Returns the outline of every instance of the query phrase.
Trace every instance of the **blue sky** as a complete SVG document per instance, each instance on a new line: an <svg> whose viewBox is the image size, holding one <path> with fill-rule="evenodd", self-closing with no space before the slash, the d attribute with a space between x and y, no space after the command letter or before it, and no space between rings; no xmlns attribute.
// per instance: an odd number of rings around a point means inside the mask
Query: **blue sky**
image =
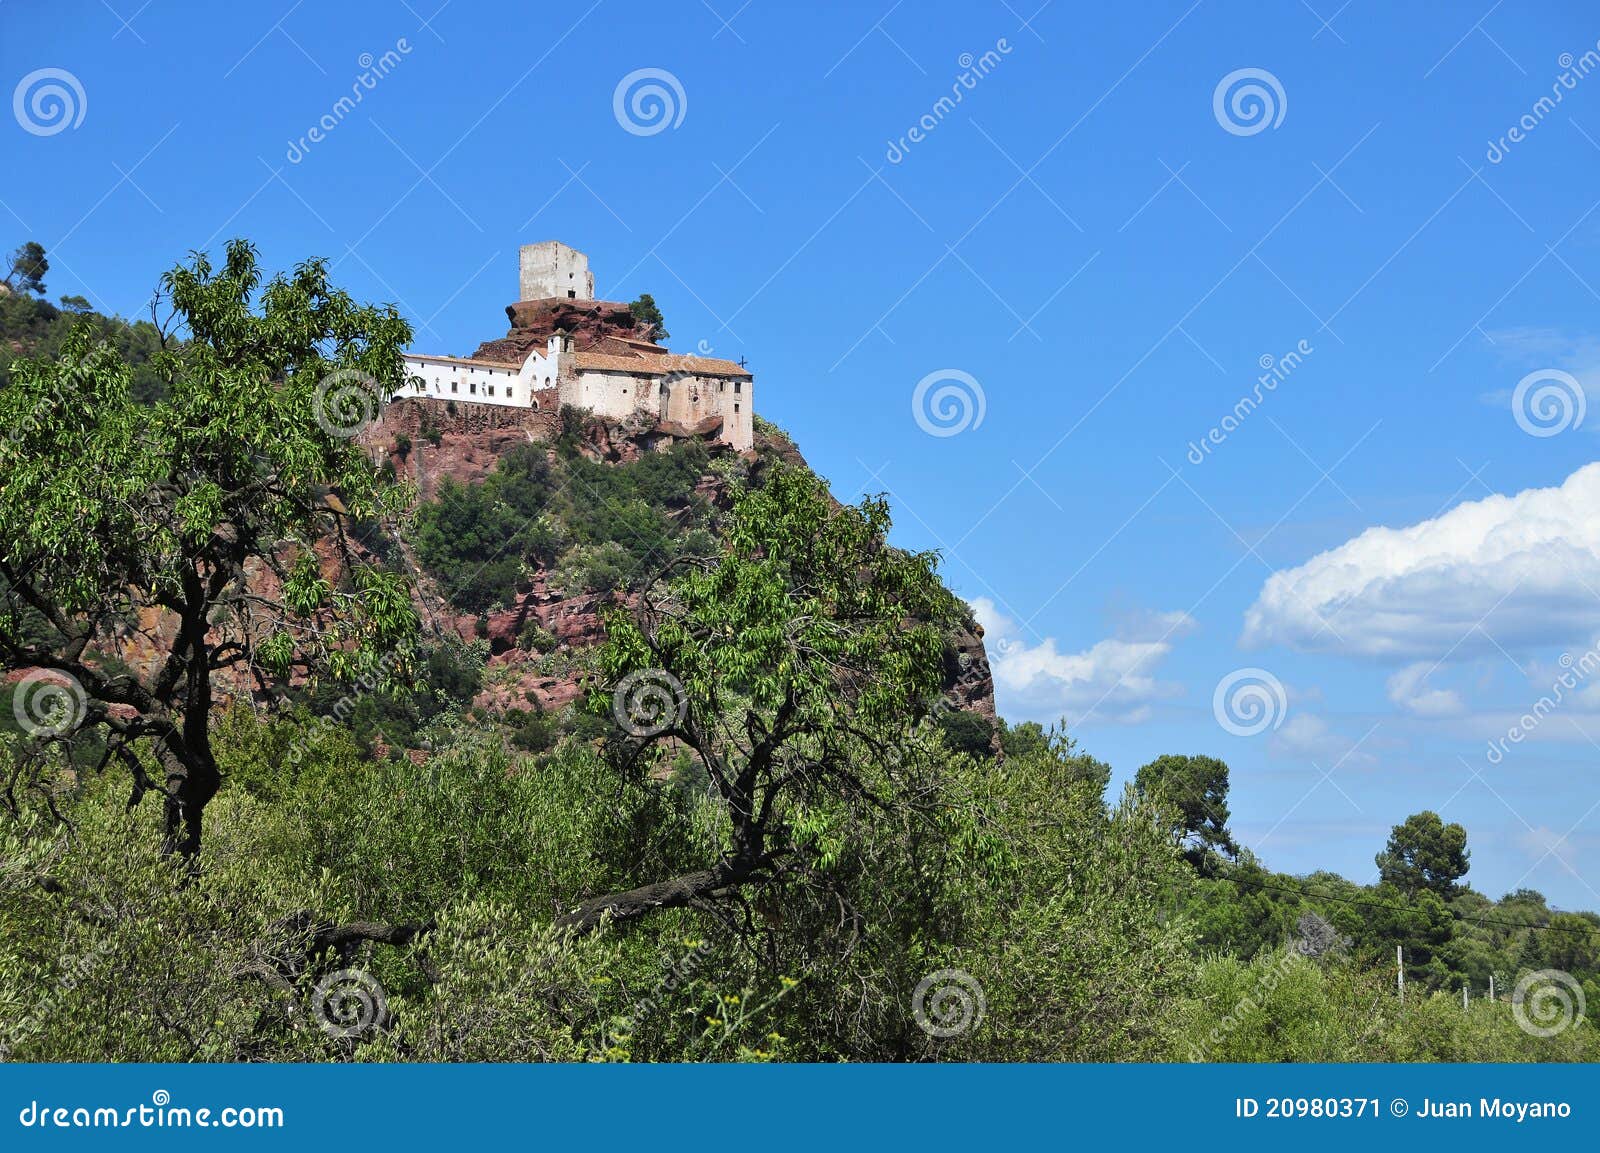
<svg viewBox="0 0 1600 1153"><path fill-rule="evenodd" d="M1600 628L1600 478L1578 471L1597 459L1600 412L1577 416L1600 377L1600 56L1600 22L1585 4L1177 3L1081 8L1036 0L953 4L592 1L554 7L435 1L239 5L0 2L0 75L17 97L1 132L5 246L35 238L50 250L49 288L128 315L143 311L159 273L185 252L248 235L274 268L320 253L357 295L397 302L418 328L418 350L462 354L503 330L521 243L556 237L589 252L600 296L656 295L679 347L750 359L761 413L788 429L842 498L890 491L902 545L942 549L947 579L984 617L1008 718L1060 717L1123 777L1161 752L1212 752L1232 765L1235 830L1275 868L1331 868L1364 882L1390 825L1430 806L1467 825L1480 890L1534 886L1568 907L1600 907L1600 678L1590 656ZM632 112L622 80L642 68L667 73L668 123ZM55 82L72 103L65 126L27 98Z"/></svg>

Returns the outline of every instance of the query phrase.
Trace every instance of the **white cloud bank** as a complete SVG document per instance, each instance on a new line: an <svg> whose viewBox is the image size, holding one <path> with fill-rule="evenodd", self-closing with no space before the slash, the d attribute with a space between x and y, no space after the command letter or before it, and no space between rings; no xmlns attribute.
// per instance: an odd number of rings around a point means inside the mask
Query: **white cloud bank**
<svg viewBox="0 0 1600 1153"><path fill-rule="evenodd" d="M1297 567L1272 574L1246 614L1242 643L1251 647L1277 644L1408 661L1460 659L1495 651L1586 641L1600 629L1600 465L1599 461L1576 471L1559 486L1464 502L1440 516L1405 528L1375 527ZM1392 697L1417 712L1436 715L1460 706L1452 693L1425 690L1403 670L1389 685Z"/></svg>
<svg viewBox="0 0 1600 1153"><path fill-rule="evenodd" d="M1106 639L1079 653L1060 652L1055 638L1045 638L1033 646L1026 643L1016 622L999 611L989 598L976 598L971 605L983 629L1002 714L1037 720L1054 720L1064 716L1073 724L1088 719L1129 723L1145 720L1154 701L1183 694L1182 685L1158 680L1154 668L1171 650L1173 640L1192 629L1194 621L1182 612L1159 614L1144 619L1123 637Z"/></svg>

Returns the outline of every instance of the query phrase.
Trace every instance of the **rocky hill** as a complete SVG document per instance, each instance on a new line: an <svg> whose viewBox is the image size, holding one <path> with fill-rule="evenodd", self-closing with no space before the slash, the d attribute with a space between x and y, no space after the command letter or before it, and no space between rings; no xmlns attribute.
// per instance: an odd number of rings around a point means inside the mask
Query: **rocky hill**
<svg viewBox="0 0 1600 1153"><path fill-rule="evenodd" d="M656 455L691 454L707 466L684 487L682 503L670 499L662 511L670 523L689 532L706 522L692 510L722 511L731 506L731 487L778 461L809 467L792 440L768 424L758 428L755 448L746 454L645 417L622 424L558 413L457 405L430 399L400 399L361 435L364 443L387 460L397 476L415 484L423 507L486 483L512 451L537 453L554 472L564 450L594 465L624 469ZM570 659L604 638L598 610L622 590L587 588L571 575L571 566L535 555L495 601L474 611L452 596L419 553L413 532L402 548L414 578L425 628L466 642L487 641L487 668L473 705L491 712L532 706L547 712L563 709L581 694L582 661ZM947 688L952 705L992 722L995 717L992 680L979 626L974 621L951 637L947 657ZM617 499L612 493L575 494L601 503ZM583 484L568 476L564 498ZM489 565L495 559L484 555L476 563Z"/></svg>

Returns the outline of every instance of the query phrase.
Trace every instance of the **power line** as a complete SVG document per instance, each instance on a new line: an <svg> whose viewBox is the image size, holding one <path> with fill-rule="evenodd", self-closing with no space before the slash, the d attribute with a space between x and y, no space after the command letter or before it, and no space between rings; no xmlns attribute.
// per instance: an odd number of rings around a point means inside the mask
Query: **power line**
<svg viewBox="0 0 1600 1153"><path fill-rule="evenodd" d="M1215 878L1257 888L1279 891L1295 895L1304 900L1329 901L1391 913L1405 911L1404 907L1325 894L1310 893L1298 888L1282 885L1276 885L1252 879L1222 874ZM1471 919L1445 907L1445 914L1455 921L1469 921L1475 925L1494 925L1506 928L1533 931L1551 931L1583 936L1589 936L1600 933L1600 925L1582 929L1550 925L1526 924L1483 917Z"/></svg>

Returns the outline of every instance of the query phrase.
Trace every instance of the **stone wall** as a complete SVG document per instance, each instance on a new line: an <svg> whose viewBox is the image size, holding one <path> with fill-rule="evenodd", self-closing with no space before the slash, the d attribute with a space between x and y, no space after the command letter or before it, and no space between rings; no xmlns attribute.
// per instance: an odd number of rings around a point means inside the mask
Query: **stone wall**
<svg viewBox="0 0 1600 1153"><path fill-rule="evenodd" d="M593 277L585 254L557 241L547 241L521 247L519 257L519 288L521 301L549 298L592 300L594 296Z"/></svg>
<svg viewBox="0 0 1600 1153"><path fill-rule="evenodd" d="M559 433L560 423L558 389L536 390L537 410L406 397L390 402L377 420L363 430L357 440L378 459L388 458L398 477L414 480L423 499L431 499L441 478L447 475L465 483L481 480L492 472L501 455L517 443L553 441Z"/></svg>

